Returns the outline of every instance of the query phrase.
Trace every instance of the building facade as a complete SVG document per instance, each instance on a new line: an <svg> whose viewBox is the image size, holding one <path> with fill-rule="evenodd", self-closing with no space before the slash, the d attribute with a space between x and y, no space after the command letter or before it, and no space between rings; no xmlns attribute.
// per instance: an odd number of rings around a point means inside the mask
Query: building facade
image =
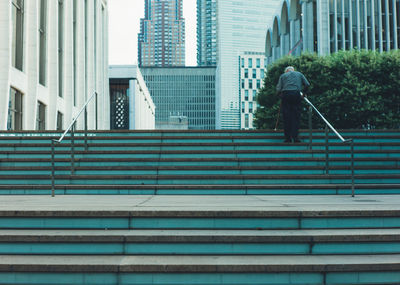
<svg viewBox="0 0 400 285"><path fill-rule="evenodd" d="M239 89L240 103L240 128L245 130L254 129L253 122L255 112L258 106L257 100L258 90L263 87L263 80L265 76L266 60L264 52L245 52L239 56L239 79L240 85Z"/></svg>
<svg viewBox="0 0 400 285"><path fill-rule="evenodd" d="M217 66L217 0L197 0L197 66Z"/></svg>
<svg viewBox="0 0 400 285"><path fill-rule="evenodd" d="M176 67L174 68L141 68L141 71L157 109L156 116L156 127L169 124L172 118L181 117L182 120L188 120L188 129L202 130L215 129L215 67Z"/></svg>
<svg viewBox="0 0 400 285"><path fill-rule="evenodd" d="M130 66L116 66L114 65L109 67L110 87L110 100L111 104L110 113L110 127L112 130L117 129L142 130L155 130L155 115L156 109L142 75L138 67L134 65Z"/></svg>
<svg viewBox="0 0 400 285"><path fill-rule="evenodd" d="M60 0L56 1L46 0L5 0L0 2L0 130L61 130L68 127L74 116L95 91L98 95L88 105L88 128L93 129L109 129L108 64L108 12L106 0ZM78 120L77 128L83 128L83 118Z"/></svg>
<svg viewBox="0 0 400 285"><path fill-rule="evenodd" d="M154 66L158 67L185 66L185 22L183 18L182 0L145 0L145 18L142 18L140 23L141 29L138 38L138 62L140 67L147 67Z"/></svg>
<svg viewBox="0 0 400 285"><path fill-rule="evenodd" d="M265 52L265 36L267 27L280 3L280 0L256 0L252 1L238 0L227 0L221 1L203 0L199 0L198 11L198 43L199 59L201 63L204 54L210 54L211 61L215 57L217 69L216 88L217 92L216 105L216 129L240 129L240 117L239 82L239 69L238 56L245 51L260 52ZM214 46L213 38L216 44ZM212 53L215 48L215 54Z"/></svg>
<svg viewBox="0 0 400 285"><path fill-rule="evenodd" d="M269 63L287 54L299 54L304 51L315 52L322 55L333 53L339 50L362 49L375 50L381 52L400 48L400 0L289 0L285 0L281 2L280 8L269 26L266 37L266 54Z"/></svg>

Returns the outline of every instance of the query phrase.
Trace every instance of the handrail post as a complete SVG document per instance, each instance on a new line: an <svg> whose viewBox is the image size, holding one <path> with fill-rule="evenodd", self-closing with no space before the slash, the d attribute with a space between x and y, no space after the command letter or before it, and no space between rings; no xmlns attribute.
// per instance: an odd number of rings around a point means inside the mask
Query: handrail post
<svg viewBox="0 0 400 285"><path fill-rule="evenodd" d="M352 197L356 196L355 195L355 187L354 166L354 139L352 139L350 140L351 146L351 178L352 184L351 188L352 192Z"/></svg>
<svg viewBox="0 0 400 285"><path fill-rule="evenodd" d="M326 124L325 131L325 174L329 174L329 130L327 125Z"/></svg>
<svg viewBox="0 0 400 285"><path fill-rule="evenodd" d="M88 128L87 117L88 113L87 115L87 108L85 108L84 118L85 130L84 136L85 148L86 152L88 150L87 135Z"/></svg>
<svg viewBox="0 0 400 285"><path fill-rule="evenodd" d="M74 145L74 135L75 127L75 123L74 123L71 128L71 175L73 175L75 171L74 162L74 156L75 152Z"/></svg>
<svg viewBox="0 0 400 285"><path fill-rule="evenodd" d="M53 139L51 139L51 170L52 168L51 175L51 183L52 181L51 195L53 197L55 197L55 140Z"/></svg>
<svg viewBox="0 0 400 285"><path fill-rule="evenodd" d="M308 114L308 118L309 134L309 150L312 150L312 108L313 107L309 106Z"/></svg>

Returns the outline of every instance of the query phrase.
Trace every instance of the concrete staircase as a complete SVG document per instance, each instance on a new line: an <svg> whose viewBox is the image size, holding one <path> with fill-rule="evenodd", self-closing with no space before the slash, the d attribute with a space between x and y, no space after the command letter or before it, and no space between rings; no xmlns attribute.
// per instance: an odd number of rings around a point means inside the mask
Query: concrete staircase
<svg viewBox="0 0 400 285"><path fill-rule="evenodd" d="M222 131L208 132L171 132L92 132L89 137L89 147L86 152L81 136L77 138L75 152L75 172L71 174L70 160L70 140L56 147L56 194L95 194L194 195L237 195L330 194L349 194L351 178L349 145L341 143L333 134L329 137L329 174L325 172L326 165L325 142L324 133L314 132L312 149L307 145L308 134L303 131L303 144L282 144L282 134L278 132L226 132ZM49 194L51 187L49 176L51 172L51 163L50 140L52 133L42 134L18 133L14 134L0 133L0 194ZM355 139L355 181L358 194L400 194L399 162L400 158L400 131L349 131L342 134L346 137Z"/></svg>
<svg viewBox="0 0 400 285"><path fill-rule="evenodd" d="M311 151L305 134L302 144L285 144L281 142L281 134L273 132L147 132L109 133L95 132L90 135L89 150L84 152L83 141L78 139L75 174L70 174L69 141L56 147L56 197L50 197L50 163L49 138L54 134L0 133L0 169L0 284L12 285L51 284L74 285L177 284L194 285L228 284L232 285L273 284L400 284L400 195L392 195L400 193L400 135L397 131L377 132L351 131L343 135L355 138L356 196L350 197L348 148L331 137L329 174L325 173L324 137L322 133L315 133Z"/></svg>

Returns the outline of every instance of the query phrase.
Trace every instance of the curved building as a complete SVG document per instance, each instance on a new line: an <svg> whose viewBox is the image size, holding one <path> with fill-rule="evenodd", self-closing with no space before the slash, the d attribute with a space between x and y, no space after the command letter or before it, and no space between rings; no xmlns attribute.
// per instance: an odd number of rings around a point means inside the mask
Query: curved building
<svg viewBox="0 0 400 285"><path fill-rule="evenodd" d="M304 51L315 52L322 55L333 53L339 50L362 49L376 50L380 52L400 48L400 0L282 0L281 5L267 31L265 49L268 64L283 56L291 54L299 55Z"/></svg>

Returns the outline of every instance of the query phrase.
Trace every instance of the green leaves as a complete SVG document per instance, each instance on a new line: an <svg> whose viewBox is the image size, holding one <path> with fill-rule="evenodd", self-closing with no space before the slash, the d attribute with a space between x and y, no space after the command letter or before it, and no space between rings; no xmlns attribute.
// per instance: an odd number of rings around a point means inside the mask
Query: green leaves
<svg viewBox="0 0 400 285"><path fill-rule="evenodd" d="M325 117L338 129L365 128L400 128L400 51L395 51L384 53L362 50L363 51L355 50L351 51L341 51L331 55L323 57L312 54L304 54L299 57L284 57L268 67L267 75L264 80L264 88L259 90L258 101L261 108L257 109L255 123L258 128L274 128L278 113L280 102L275 90L279 77L284 71L285 67L291 65L304 74L312 84L307 93L309 98ZM324 123L319 118L313 115L313 128L324 128ZM303 110L301 127L306 129L308 117L307 113Z"/></svg>

